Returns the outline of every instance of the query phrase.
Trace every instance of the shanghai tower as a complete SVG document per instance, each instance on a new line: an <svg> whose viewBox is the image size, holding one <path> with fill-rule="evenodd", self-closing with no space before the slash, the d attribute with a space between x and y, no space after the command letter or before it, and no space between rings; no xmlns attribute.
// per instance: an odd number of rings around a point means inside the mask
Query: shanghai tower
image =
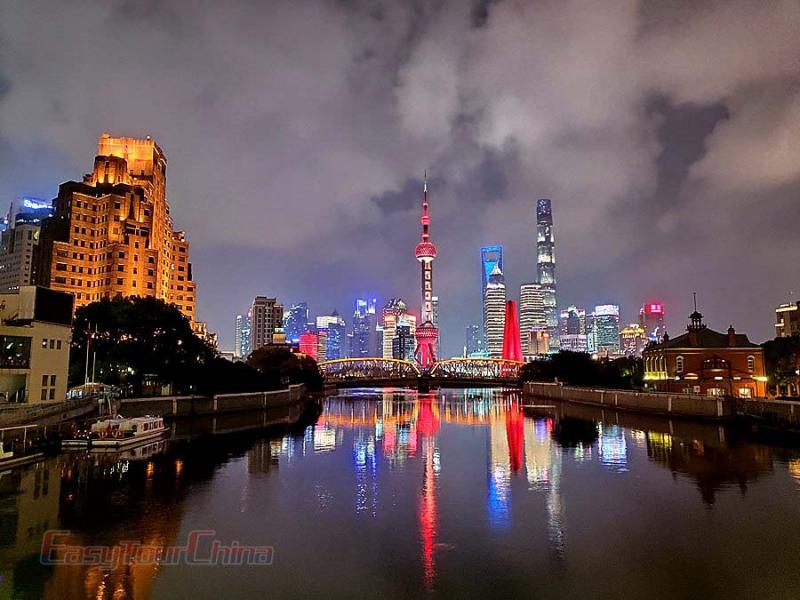
<svg viewBox="0 0 800 600"><path fill-rule="evenodd" d="M555 258L552 209L550 199L539 199L537 203L537 280L541 286L545 317L547 327L549 335L549 347L551 352L557 351L559 347L558 313L556 295Z"/></svg>

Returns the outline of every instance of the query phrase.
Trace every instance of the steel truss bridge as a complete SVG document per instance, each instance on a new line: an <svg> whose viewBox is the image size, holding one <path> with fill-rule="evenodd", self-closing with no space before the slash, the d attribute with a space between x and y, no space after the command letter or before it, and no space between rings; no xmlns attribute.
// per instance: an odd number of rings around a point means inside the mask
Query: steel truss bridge
<svg viewBox="0 0 800 600"><path fill-rule="evenodd" d="M415 363L406 360L372 357L333 360L320 362L319 366L326 383L341 387L382 386L404 386L415 387L420 384L430 386L446 386L517 385L522 362L495 358L457 358L438 361L428 371L422 372Z"/></svg>

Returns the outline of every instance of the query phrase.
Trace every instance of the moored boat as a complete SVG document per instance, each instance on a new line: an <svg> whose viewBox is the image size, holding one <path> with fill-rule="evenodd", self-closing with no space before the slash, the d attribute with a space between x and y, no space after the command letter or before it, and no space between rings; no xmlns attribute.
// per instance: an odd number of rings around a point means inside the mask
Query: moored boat
<svg viewBox="0 0 800 600"><path fill-rule="evenodd" d="M73 436L62 441L62 448L107 448L118 449L140 444L148 440L154 439L164 434L166 427L162 417L156 416L149 416L126 418L118 415L114 417L101 419L92 424L88 431L78 432Z"/></svg>

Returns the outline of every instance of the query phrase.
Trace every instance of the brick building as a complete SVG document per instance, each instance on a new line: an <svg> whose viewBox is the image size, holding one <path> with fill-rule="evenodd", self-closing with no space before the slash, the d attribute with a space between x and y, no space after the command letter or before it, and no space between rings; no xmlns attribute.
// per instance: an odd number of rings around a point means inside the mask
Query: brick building
<svg viewBox="0 0 800 600"><path fill-rule="evenodd" d="M166 198L166 159L160 147L150 138L113 137L105 133L100 136L92 173L84 176L83 182L63 182L54 203L54 216L43 223L41 232L38 283L56 290L73 293L76 308L104 298L135 296L155 297L175 305L194 324L196 298L187 240L183 232L175 231Z"/></svg>
<svg viewBox="0 0 800 600"><path fill-rule="evenodd" d="M726 334L709 329L703 323L701 314L695 310L690 317L687 333L673 339L665 336L662 342L650 344L643 352L646 388L657 391L683 393L692 393L715 396L754 397L766 397L766 380L763 351L761 347L749 341L746 335L736 333L732 325Z"/></svg>

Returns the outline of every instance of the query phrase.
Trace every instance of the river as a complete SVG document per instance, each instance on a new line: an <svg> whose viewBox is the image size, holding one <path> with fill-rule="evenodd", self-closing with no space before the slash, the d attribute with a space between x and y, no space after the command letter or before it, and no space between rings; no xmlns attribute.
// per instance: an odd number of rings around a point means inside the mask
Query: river
<svg viewBox="0 0 800 600"><path fill-rule="evenodd" d="M132 455L61 454L40 463L0 473L0 597L22 598L395 598L424 596L478 598L800 598L800 450L727 427L596 410L569 404L532 406L517 393L498 390L442 390L428 395L401 390L348 390L324 399L318 418L290 427L160 443Z"/></svg>

